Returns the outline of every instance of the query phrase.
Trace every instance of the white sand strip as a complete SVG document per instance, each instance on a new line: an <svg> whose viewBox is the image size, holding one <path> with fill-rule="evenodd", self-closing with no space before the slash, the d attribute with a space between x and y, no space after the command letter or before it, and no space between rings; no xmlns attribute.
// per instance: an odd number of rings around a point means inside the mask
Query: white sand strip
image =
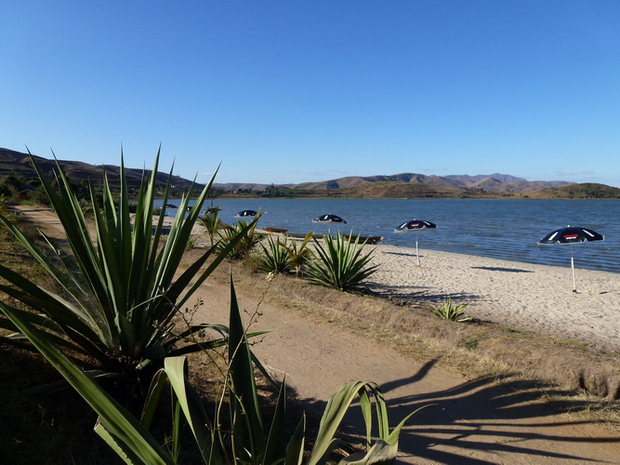
<svg viewBox="0 0 620 465"><path fill-rule="evenodd" d="M371 288L380 294L417 302L442 303L450 297L456 304L469 304L465 311L468 316L499 323L515 329L527 330L555 337L584 342L605 350L620 351L620 274L576 268L576 280L577 292L573 292L572 276L569 264L565 267L539 265L467 255L420 249L420 267L416 266L415 249L383 245L377 245L372 263L380 263L378 270L371 278L374 283Z"/></svg>
<svg viewBox="0 0 620 465"><path fill-rule="evenodd" d="M620 352L620 274L576 268L577 293L573 292L572 276L569 262L566 267L540 265L468 255L420 249L420 267L416 266L415 249L388 245L368 245L368 249L375 248L373 262L381 265L371 279L371 289L379 294L413 302L425 302L437 305L451 298L455 304L467 304L466 316L492 321L514 329L527 330L550 336L584 343L603 350ZM210 242L204 229L196 224L194 232L199 247ZM168 226L173 220L166 218L165 222Z"/></svg>

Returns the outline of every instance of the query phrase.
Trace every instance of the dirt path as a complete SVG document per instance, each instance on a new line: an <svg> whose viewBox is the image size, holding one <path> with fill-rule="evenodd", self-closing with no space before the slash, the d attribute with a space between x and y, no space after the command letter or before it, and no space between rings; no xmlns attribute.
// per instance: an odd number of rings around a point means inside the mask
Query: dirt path
<svg viewBox="0 0 620 465"><path fill-rule="evenodd" d="M539 465L554 464L563 465L620 463L620 438L606 431L603 426L588 422L573 414L556 412L584 409L577 401L536 400L537 392L531 392L529 383L510 379L497 381L490 379L466 380L457 375L436 368L433 362L424 364L401 355L393 350L361 336L357 336L340 325L308 315L296 308L285 308L262 301L259 308L260 314L251 328L274 330L252 349L277 377L286 379L308 406L321 411L328 398L342 383L352 379L371 380L381 385L390 406L391 425L395 424L408 413L423 405L436 404L417 413L411 420L401 436L399 462L417 464L452 464L467 465L482 464ZM214 323L226 323L230 292L227 286L207 280L200 293L205 303L197 319ZM38 223L52 228L60 225L48 211L21 208L22 212ZM246 324L254 314L261 299L260 295L246 295L241 291L238 296L241 308L247 311Z"/></svg>
<svg viewBox="0 0 620 465"><path fill-rule="evenodd" d="M418 464L555 464L620 463L620 438L572 415L555 413L560 406L535 401L538 393L530 393L528 383L509 379L497 382L492 379L467 380L436 368L433 363L421 364L374 342L357 336L327 321L321 322L293 309L284 309L263 302L259 308L261 315L251 329L269 329L274 330L252 349L280 380L284 374L288 382L308 404L322 411L325 402L341 383L352 379L376 381L381 386L390 406L391 425L396 424L408 413L423 405L436 404L417 413L410 421L401 438L399 462ZM226 322L226 310L229 300L229 290L221 286L205 284L203 296L206 303L203 312L208 322ZM246 321L255 313L259 298L240 294L238 298L242 309L246 310ZM563 406L567 410L580 408L576 403Z"/></svg>

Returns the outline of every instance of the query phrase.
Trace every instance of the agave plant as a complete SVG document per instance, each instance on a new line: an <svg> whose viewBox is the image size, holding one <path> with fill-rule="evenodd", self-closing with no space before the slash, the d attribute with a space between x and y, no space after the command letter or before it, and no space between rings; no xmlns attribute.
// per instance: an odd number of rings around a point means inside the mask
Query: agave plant
<svg viewBox="0 0 620 465"><path fill-rule="evenodd" d="M255 227L261 215L260 211L249 225L244 219L239 221L234 225L229 225L219 230L220 240L216 246L216 249L221 252L225 250L228 256L233 259L242 259L247 257L252 249L260 242L260 236L256 232ZM233 241L235 245L231 247Z"/></svg>
<svg viewBox="0 0 620 465"><path fill-rule="evenodd" d="M130 214L127 182L121 153L120 190L117 201L104 175L103 208L97 208L91 188L92 209L94 216L94 238L89 231L89 226L79 202L58 163L57 191L32 160L47 195L63 226L71 253L53 247L49 239L52 255L33 243L2 215L0 220L28 250L60 288L61 292L41 287L0 264L0 275L7 284L0 284L0 290L34 310L30 311L0 303L0 308L5 314L17 312L21 318L45 333L53 341L74 353L83 354L96 360L107 370L119 372L128 367L140 367L152 361L161 362L165 355L172 355L183 333L175 333L173 319L178 309L183 308L193 294L253 224L242 230L224 246L220 253L208 250L179 275L179 268L194 224L213 180L203 189L193 207L187 211L192 190L182 200L178 211L189 213L176 215L165 241L163 233L164 210L153 227L153 202L157 190L158 152L150 178L145 174L139 193L134 219ZM15 331L12 336L1 338L2 341L29 347L14 322L2 316L0 326ZM171 173L164 188L163 205L167 203L171 180ZM188 330L195 332L210 325L196 325ZM190 351L192 347L183 347L182 352Z"/></svg>
<svg viewBox="0 0 620 465"><path fill-rule="evenodd" d="M267 245L260 243L259 244L263 252L260 264L258 270L273 273L288 273L291 269L291 264L290 253L286 237L281 241L279 237L274 240L271 236L267 236Z"/></svg>
<svg viewBox="0 0 620 465"><path fill-rule="evenodd" d="M447 298L449 299L439 306L431 305L432 313L439 318L459 322L467 322L473 319L470 317L463 317L464 313L463 311L467 306L467 304L453 305L451 298Z"/></svg>
<svg viewBox="0 0 620 465"><path fill-rule="evenodd" d="M223 228L223 224L219 216L220 208L212 206L206 211L204 215L198 218L198 224L205 228L210 239L211 246L213 246L215 242L215 238L219 229Z"/></svg>
<svg viewBox="0 0 620 465"><path fill-rule="evenodd" d="M310 231L301 242L297 241L289 241L285 235L282 240L279 235L275 240L270 236L267 239L267 245L260 243L263 252L261 263L259 266L259 270L272 273L288 273L294 270L296 276L300 276L302 267L306 264L311 255L307 245L313 236Z"/></svg>
<svg viewBox="0 0 620 465"><path fill-rule="evenodd" d="M340 464L391 464L395 460L400 432L405 423L415 412L408 415L390 432L387 406L379 387L375 383L354 381L343 384L330 399L324 412L312 450L305 455L305 417L301 418L295 431L287 438L285 426L286 416L286 392L283 384L269 430L265 429L258 399L254 375L254 358L250 350L233 286L231 281L229 365L225 385L230 401L231 429L220 430L220 420L211 420L205 412L202 401L187 379L188 362L184 356L166 358L163 366L153 378L142 414L139 420L107 394L50 340L49 334L32 324L13 308L6 308L6 315L99 415L94 429L128 465L171 465L179 463L181 448L187 441L181 434L183 425L187 424L205 464L299 465L305 461L308 465L325 465L332 452L346 444L337 437L338 429L348 409L358 397L366 428L366 450L346 457ZM166 383L171 387L174 403L171 422L171 443L167 449L161 446L149 430L157 406ZM373 424L378 426L377 440L373 445ZM372 405L375 405L375 418L372 417Z"/></svg>
<svg viewBox="0 0 620 465"><path fill-rule="evenodd" d="M311 257L311 252L308 246L313 237L312 231L309 231L301 242L293 240L288 248L290 257L290 265L295 271L295 276L300 276L303 267L307 264Z"/></svg>
<svg viewBox="0 0 620 465"><path fill-rule="evenodd" d="M363 281L374 273L378 265L369 266L372 252L363 255L364 244L359 244L359 237L354 241L346 241L342 234L338 233L335 238L328 234L324 236L324 246L315 238L315 247L312 253L315 260L308 262L307 277L315 283L345 291L357 290Z"/></svg>

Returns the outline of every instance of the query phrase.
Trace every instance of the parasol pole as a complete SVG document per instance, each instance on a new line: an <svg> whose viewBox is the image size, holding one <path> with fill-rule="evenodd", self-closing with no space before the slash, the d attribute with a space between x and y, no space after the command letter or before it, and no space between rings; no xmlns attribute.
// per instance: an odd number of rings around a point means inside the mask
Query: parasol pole
<svg viewBox="0 0 620 465"><path fill-rule="evenodd" d="M573 292L577 293L575 276L575 271L573 255L573 245L571 242L570 246L571 256L571 265L573 284Z"/></svg>
<svg viewBox="0 0 620 465"><path fill-rule="evenodd" d="M420 265L419 255L418 242L418 237L416 232L416 261L418 268Z"/></svg>

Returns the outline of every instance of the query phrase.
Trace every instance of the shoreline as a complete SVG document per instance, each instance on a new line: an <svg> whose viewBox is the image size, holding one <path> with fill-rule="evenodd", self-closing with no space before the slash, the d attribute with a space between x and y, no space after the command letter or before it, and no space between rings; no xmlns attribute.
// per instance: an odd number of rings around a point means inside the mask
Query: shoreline
<svg viewBox="0 0 620 465"><path fill-rule="evenodd" d="M465 315L480 320L489 321L520 331L531 331L554 338L569 340L595 350L620 352L620 273L580 268L575 269L577 293L572 291L572 274L569 266L545 265L420 248L420 267L416 266L416 248L393 245L378 244L365 246L367 250L373 250L372 264L380 264L377 270L367 281L367 287L376 295L398 301L439 305L451 298L454 304L467 304ZM196 226L197 247L208 246L208 237L200 226ZM258 228L257 233L274 234Z"/></svg>
<svg viewBox="0 0 620 465"><path fill-rule="evenodd" d="M620 351L620 273L576 268L577 292L573 292L570 267L543 265L425 249L420 249L420 267L416 266L415 249L388 245L375 245L372 263L381 265L370 278L369 288L378 295L398 300L434 304L440 304L451 298L454 304L467 304L464 314L482 320L486 320L519 330L531 331L557 338L566 339L607 351Z"/></svg>

